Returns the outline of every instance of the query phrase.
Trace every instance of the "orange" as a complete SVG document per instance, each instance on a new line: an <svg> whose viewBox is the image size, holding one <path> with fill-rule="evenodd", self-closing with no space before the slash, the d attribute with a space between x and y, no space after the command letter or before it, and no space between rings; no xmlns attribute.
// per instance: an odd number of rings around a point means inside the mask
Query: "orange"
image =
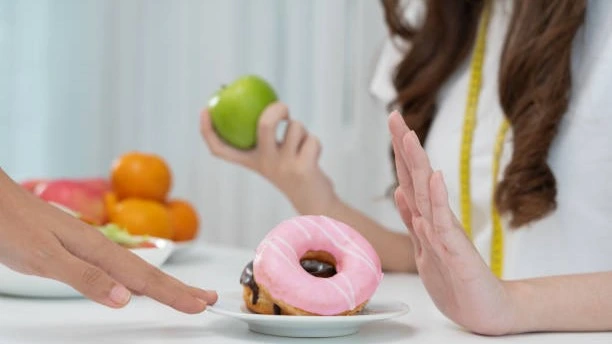
<svg viewBox="0 0 612 344"><path fill-rule="evenodd" d="M186 201L178 199L168 201L167 206L171 218L174 235L172 239L175 241L187 241L195 238L199 228L199 223L198 214L190 203Z"/></svg>
<svg viewBox="0 0 612 344"><path fill-rule="evenodd" d="M172 239L173 235L172 224L170 214L168 210L165 206L158 202L144 199L132 198L125 199L119 202L116 201L116 197L112 194L107 194L105 201L109 215L110 222L115 224L123 228L133 235L147 235L160 238Z"/></svg>
<svg viewBox="0 0 612 344"><path fill-rule="evenodd" d="M129 152L117 158L113 163L111 171L111 187L119 199L123 199L132 197L155 200L159 202L164 202L171 187L172 179L170 168L162 158L156 155L137 152Z"/></svg>

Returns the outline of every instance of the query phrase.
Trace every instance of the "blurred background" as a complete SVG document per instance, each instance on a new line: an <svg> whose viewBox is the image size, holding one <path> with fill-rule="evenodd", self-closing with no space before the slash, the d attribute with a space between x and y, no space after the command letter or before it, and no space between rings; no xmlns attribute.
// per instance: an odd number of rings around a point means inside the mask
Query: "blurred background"
<svg viewBox="0 0 612 344"><path fill-rule="evenodd" d="M201 223L199 241L254 248L268 230L282 220L296 214L290 204L271 184L249 171L211 156L199 133L199 112L219 86L245 74L257 74L268 80L291 110L292 116L302 121L323 142L322 167L333 180L338 193L345 201L391 227L402 228L391 201L383 196L392 181L385 105L370 95L369 86L386 34L380 1L346 0L0 0L0 165L13 179L107 176L113 159L130 150L150 152L163 156L173 170L173 195L189 200L197 207Z"/></svg>

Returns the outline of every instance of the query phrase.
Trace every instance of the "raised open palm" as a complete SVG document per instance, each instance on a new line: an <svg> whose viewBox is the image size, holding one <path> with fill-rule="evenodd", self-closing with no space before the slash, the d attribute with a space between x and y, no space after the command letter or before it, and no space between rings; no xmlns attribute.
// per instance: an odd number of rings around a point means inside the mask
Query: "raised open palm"
<svg viewBox="0 0 612 344"><path fill-rule="evenodd" d="M461 225L449 207L447 191L441 173L433 171L426 154L415 133L408 128L399 113L395 112L389 116L389 128L391 132L396 161L396 168L399 184L395 194L396 202L403 220L410 231L415 245L416 262L420 276L427 290L438 308L450 319L472 331L485 334L503 334L511 332L513 327L514 312L510 292L503 282L495 277L465 234Z"/></svg>

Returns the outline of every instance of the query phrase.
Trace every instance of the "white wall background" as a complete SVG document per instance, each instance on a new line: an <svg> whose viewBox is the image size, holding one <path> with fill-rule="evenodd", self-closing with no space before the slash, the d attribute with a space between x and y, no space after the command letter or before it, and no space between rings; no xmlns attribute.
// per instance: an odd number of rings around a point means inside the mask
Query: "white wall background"
<svg viewBox="0 0 612 344"><path fill-rule="evenodd" d="M272 226L295 213L284 197L259 176L210 156L198 132L199 111L218 86L246 73L260 74L271 82L296 117L321 139L323 146L322 166L334 181L338 192L347 202L387 224L399 226L390 200L380 200L391 180L384 106L373 99L368 92L368 83L386 32L379 2L371 0L5 0L0 1L0 166L16 179L35 177L74 177L106 175L112 159L123 152L134 149L154 152L166 158L174 171L173 195L189 199L198 207L202 223L201 241L253 247Z"/></svg>

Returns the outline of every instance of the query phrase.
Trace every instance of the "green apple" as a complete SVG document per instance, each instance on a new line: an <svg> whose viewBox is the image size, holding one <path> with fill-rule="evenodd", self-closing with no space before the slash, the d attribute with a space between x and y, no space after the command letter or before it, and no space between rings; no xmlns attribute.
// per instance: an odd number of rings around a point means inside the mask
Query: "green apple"
<svg viewBox="0 0 612 344"><path fill-rule="evenodd" d="M249 149L255 147L257 140L257 127L259 118L266 107L277 100L277 95L271 86L263 79L254 75L247 75L236 80L229 85L221 88L209 101L208 106L213 126L219 136L225 141L236 148L243 149Z"/></svg>

